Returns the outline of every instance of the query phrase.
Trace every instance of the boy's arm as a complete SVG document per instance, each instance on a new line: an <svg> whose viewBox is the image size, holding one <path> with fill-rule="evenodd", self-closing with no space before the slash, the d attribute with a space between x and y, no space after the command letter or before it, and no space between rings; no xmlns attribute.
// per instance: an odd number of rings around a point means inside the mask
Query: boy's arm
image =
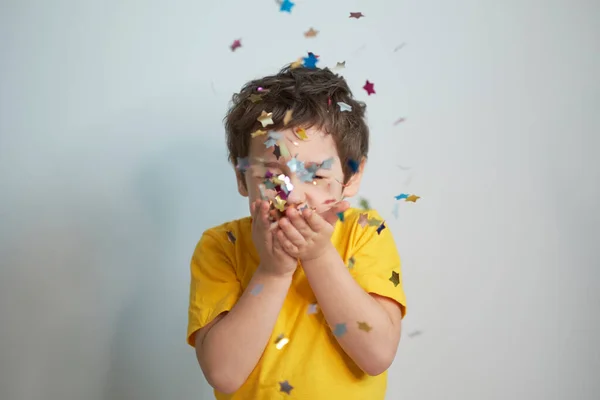
<svg viewBox="0 0 600 400"><path fill-rule="evenodd" d="M208 382L218 391L229 394L238 390L244 383L257 364L271 336L272 331L292 281L292 276L276 276L266 273L259 267L250 282L247 288L233 308L227 313L222 313L209 324L197 331L195 345L198 361Z"/></svg>
<svg viewBox="0 0 600 400"><path fill-rule="evenodd" d="M402 313L398 303L388 298L367 293L354 279L335 248L332 246L322 257L312 260L303 262L302 266L320 307L327 321L341 346L344 350L363 371L370 375L377 375L388 369L394 359L400 338Z"/></svg>

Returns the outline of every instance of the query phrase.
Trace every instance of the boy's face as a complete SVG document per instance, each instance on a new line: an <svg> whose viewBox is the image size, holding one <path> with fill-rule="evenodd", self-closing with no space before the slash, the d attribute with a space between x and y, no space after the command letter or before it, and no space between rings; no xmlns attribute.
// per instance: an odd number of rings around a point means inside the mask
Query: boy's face
<svg viewBox="0 0 600 400"><path fill-rule="evenodd" d="M345 186L342 166L333 137L315 128L311 128L299 133L296 127L275 132L279 135L277 143L279 148L272 146L267 148L265 142L270 138L269 133L252 138L248 160L249 166L244 173L236 171L239 194L249 198L249 204L265 196L281 206L280 200L285 200L285 206L303 207L308 206L320 213L324 212L343 197L352 197L357 193L365 161L360 163L359 169ZM290 152L285 155L285 147ZM275 143L271 139L268 144Z"/></svg>

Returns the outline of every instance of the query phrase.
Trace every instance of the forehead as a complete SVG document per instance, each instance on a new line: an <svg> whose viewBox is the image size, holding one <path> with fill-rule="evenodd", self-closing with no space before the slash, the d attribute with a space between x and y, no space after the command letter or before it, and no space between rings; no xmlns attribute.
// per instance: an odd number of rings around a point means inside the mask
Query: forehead
<svg viewBox="0 0 600 400"><path fill-rule="evenodd" d="M303 131L307 134L296 133L298 128L291 128L274 132L280 136L280 141L284 142L291 156L296 156L298 160L305 162L312 162L319 163L325 160L333 157L335 160L339 160L337 148L333 136L315 128L310 128ZM275 146L268 147L265 143L269 138L269 130L266 134L256 137L251 140L250 153L250 157L258 157L267 160L278 160L274 153ZM281 157L278 161L283 161Z"/></svg>

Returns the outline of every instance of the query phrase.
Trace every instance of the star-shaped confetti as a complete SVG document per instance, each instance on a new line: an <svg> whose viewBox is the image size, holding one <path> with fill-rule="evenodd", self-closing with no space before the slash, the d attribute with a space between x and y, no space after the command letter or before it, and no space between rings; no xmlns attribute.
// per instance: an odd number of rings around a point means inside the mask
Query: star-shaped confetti
<svg viewBox="0 0 600 400"><path fill-rule="evenodd" d="M366 16L361 13L363 12L350 12L350 14L349 18L361 19L359 18L364 17Z"/></svg>
<svg viewBox="0 0 600 400"><path fill-rule="evenodd" d="M358 326L359 329L365 331L365 332L369 332L371 329L372 331L372 327L370 326L365 322L357 322Z"/></svg>
<svg viewBox="0 0 600 400"><path fill-rule="evenodd" d="M264 143L267 149L273 146L277 143L277 141L281 139L282 135L281 133L271 131L268 133L268 137L267 139Z"/></svg>
<svg viewBox="0 0 600 400"><path fill-rule="evenodd" d="M280 334L275 340L275 345L278 350L281 350L288 342L289 344L289 338L285 337L285 335L284 334Z"/></svg>
<svg viewBox="0 0 600 400"><path fill-rule="evenodd" d="M283 200L279 195L274 198L273 206L278 210L282 212L285 210L286 200Z"/></svg>
<svg viewBox="0 0 600 400"><path fill-rule="evenodd" d="M336 337L341 337L347 332L347 328L345 323L338 323L340 324L336 324L336 325L333 332Z"/></svg>
<svg viewBox="0 0 600 400"><path fill-rule="evenodd" d="M420 197L413 194L413 195L408 196L406 199L406 201L416 202Z"/></svg>
<svg viewBox="0 0 600 400"><path fill-rule="evenodd" d="M316 37L318 35L319 31L314 29L311 27L308 31L304 33L304 36L308 38L311 37Z"/></svg>
<svg viewBox="0 0 600 400"><path fill-rule="evenodd" d="M273 120L272 119L272 112L267 113L267 112L263 110L261 113L261 114L257 119L262 125L263 128L268 126L274 124Z"/></svg>
<svg viewBox="0 0 600 400"><path fill-rule="evenodd" d="M303 58L300 58L290 64L290 68L293 69L300 67L303 65Z"/></svg>
<svg viewBox="0 0 600 400"><path fill-rule="evenodd" d="M359 206L364 210L370 210L371 208L369 202L364 198L360 198L359 201Z"/></svg>
<svg viewBox="0 0 600 400"><path fill-rule="evenodd" d="M372 227L379 227L383 222L382 220L375 218L372 218L368 219L368 225Z"/></svg>
<svg viewBox="0 0 600 400"><path fill-rule="evenodd" d="M232 231L227 231L227 235L230 242L234 244L235 244L236 240L236 238L233 233Z"/></svg>
<svg viewBox="0 0 600 400"><path fill-rule="evenodd" d="M376 93L374 89L374 83L370 82L367 80L363 88L368 94L369 95L374 94Z"/></svg>
<svg viewBox="0 0 600 400"><path fill-rule="evenodd" d="M382 231L386 228L385 223L386 222L382 222L377 229L377 233L378 235L381 234Z"/></svg>
<svg viewBox="0 0 600 400"><path fill-rule="evenodd" d="M294 132L294 133L298 138L302 140L306 140L308 139L308 135L306 133L305 129L301 128L297 128Z"/></svg>
<svg viewBox="0 0 600 400"><path fill-rule="evenodd" d="M241 43L241 39L236 39L238 40L234 40L230 47L232 52L236 50L238 48L242 47Z"/></svg>
<svg viewBox="0 0 600 400"><path fill-rule="evenodd" d="M249 167L250 166L249 161L247 157L242 157L244 158L238 158L236 168L242 172L246 171Z"/></svg>
<svg viewBox="0 0 600 400"><path fill-rule="evenodd" d="M343 222L344 220L344 212L340 212L338 213L337 214L337 215L340 221Z"/></svg>
<svg viewBox="0 0 600 400"><path fill-rule="evenodd" d="M249 96L249 99L252 103L256 103L255 104L261 101L262 101L262 94L256 94L254 93Z"/></svg>
<svg viewBox="0 0 600 400"><path fill-rule="evenodd" d="M328 170L332 168L334 162L334 158L332 157L330 157L322 162L319 166L319 169L326 169Z"/></svg>
<svg viewBox="0 0 600 400"><path fill-rule="evenodd" d="M343 112L348 112L352 111L352 106L351 106L344 102L339 102L336 104L340 107L340 111Z"/></svg>
<svg viewBox="0 0 600 400"><path fill-rule="evenodd" d="M264 286L263 284L257 284L252 288L251 293L251 294L255 296L259 294L262 290Z"/></svg>
<svg viewBox="0 0 600 400"><path fill-rule="evenodd" d="M359 172L358 171L360 166L358 161L351 159L350 158L347 162L348 165L353 173Z"/></svg>
<svg viewBox="0 0 600 400"><path fill-rule="evenodd" d="M303 59L303 63L304 67L313 69L316 68L316 63L319 61L317 56L315 56L312 52L308 52L308 57L304 57Z"/></svg>
<svg viewBox="0 0 600 400"><path fill-rule="evenodd" d="M398 195L393 197L397 200L406 199L407 199L409 195L407 194L400 194Z"/></svg>
<svg viewBox="0 0 600 400"><path fill-rule="evenodd" d="M354 267L355 263L355 259L354 257L350 257L349 261L348 262L348 268L351 269Z"/></svg>
<svg viewBox="0 0 600 400"><path fill-rule="evenodd" d="M280 11L282 12L286 12L291 13L292 8L296 5L292 2L288 0L283 0L280 7Z"/></svg>
<svg viewBox="0 0 600 400"><path fill-rule="evenodd" d="M281 156L281 151L280 146L276 144L275 146L274 144L274 149L273 153L278 161Z"/></svg>
<svg viewBox="0 0 600 400"><path fill-rule="evenodd" d="M393 271L390 278L389 279L394 285L396 287L399 285L400 281L400 276L398 272L394 271Z"/></svg>
<svg viewBox="0 0 600 400"><path fill-rule="evenodd" d="M368 223L368 214L364 213L362 213L359 216L358 223L363 229Z"/></svg>
<svg viewBox="0 0 600 400"><path fill-rule="evenodd" d="M341 62L337 62L335 67L333 69L337 70L342 69L346 68L345 67L345 61Z"/></svg>
<svg viewBox="0 0 600 400"><path fill-rule="evenodd" d="M259 136L261 136L267 134L267 131L259 129L258 129L250 134L252 138Z"/></svg>
<svg viewBox="0 0 600 400"><path fill-rule="evenodd" d="M288 109L290 110L287 110L284 116L283 123L285 127L292 119L293 114L293 110L292 109Z"/></svg>
<svg viewBox="0 0 600 400"><path fill-rule="evenodd" d="M282 382L279 382L281 392L284 392L289 395L294 387L290 385L288 381L286 380Z"/></svg>
<svg viewBox="0 0 600 400"><path fill-rule="evenodd" d="M307 314L312 315L312 314L316 314L318 311L318 305L317 303L313 303L308 306Z"/></svg>

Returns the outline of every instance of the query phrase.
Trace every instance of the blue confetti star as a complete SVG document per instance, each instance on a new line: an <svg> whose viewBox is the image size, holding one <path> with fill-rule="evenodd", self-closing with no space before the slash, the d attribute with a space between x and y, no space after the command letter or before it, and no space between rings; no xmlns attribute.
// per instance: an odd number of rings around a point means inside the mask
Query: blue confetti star
<svg viewBox="0 0 600 400"><path fill-rule="evenodd" d="M395 199L398 200L409 198L407 197L410 195L406 194L402 194L395 196Z"/></svg>
<svg viewBox="0 0 600 400"><path fill-rule="evenodd" d="M301 160L300 162L295 156L287 162L287 166L288 166L291 172L296 172L300 171L304 169L304 164Z"/></svg>
<svg viewBox="0 0 600 400"><path fill-rule="evenodd" d="M291 13L292 8L294 7L295 3L292 2L288 0L283 0L280 7L280 11L282 12L286 12Z"/></svg>
<svg viewBox="0 0 600 400"><path fill-rule="evenodd" d="M355 160L350 159L347 163L348 165L351 169L353 173L359 172L358 171L359 167L359 163Z"/></svg>
<svg viewBox="0 0 600 400"><path fill-rule="evenodd" d="M386 228L385 223L386 222L382 222L377 229L377 233L378 235Z"/></svg>
<svg viewBox="0 0 600 400"><path fill-rule="evenodd" d="M304 57L303 60L303 66L307 68L316 68L316 63L319 61L317 57L311 52L309 52L308 55L308 57Z"/></svg>
<svg viewBox="0 0 600 400"><path fill-rule="evenodd" d="M334 334L336 337L340 337L344 335L347 331L346 324L344 323L339 323L341 324L336 324L334 331Z"/></svg>

